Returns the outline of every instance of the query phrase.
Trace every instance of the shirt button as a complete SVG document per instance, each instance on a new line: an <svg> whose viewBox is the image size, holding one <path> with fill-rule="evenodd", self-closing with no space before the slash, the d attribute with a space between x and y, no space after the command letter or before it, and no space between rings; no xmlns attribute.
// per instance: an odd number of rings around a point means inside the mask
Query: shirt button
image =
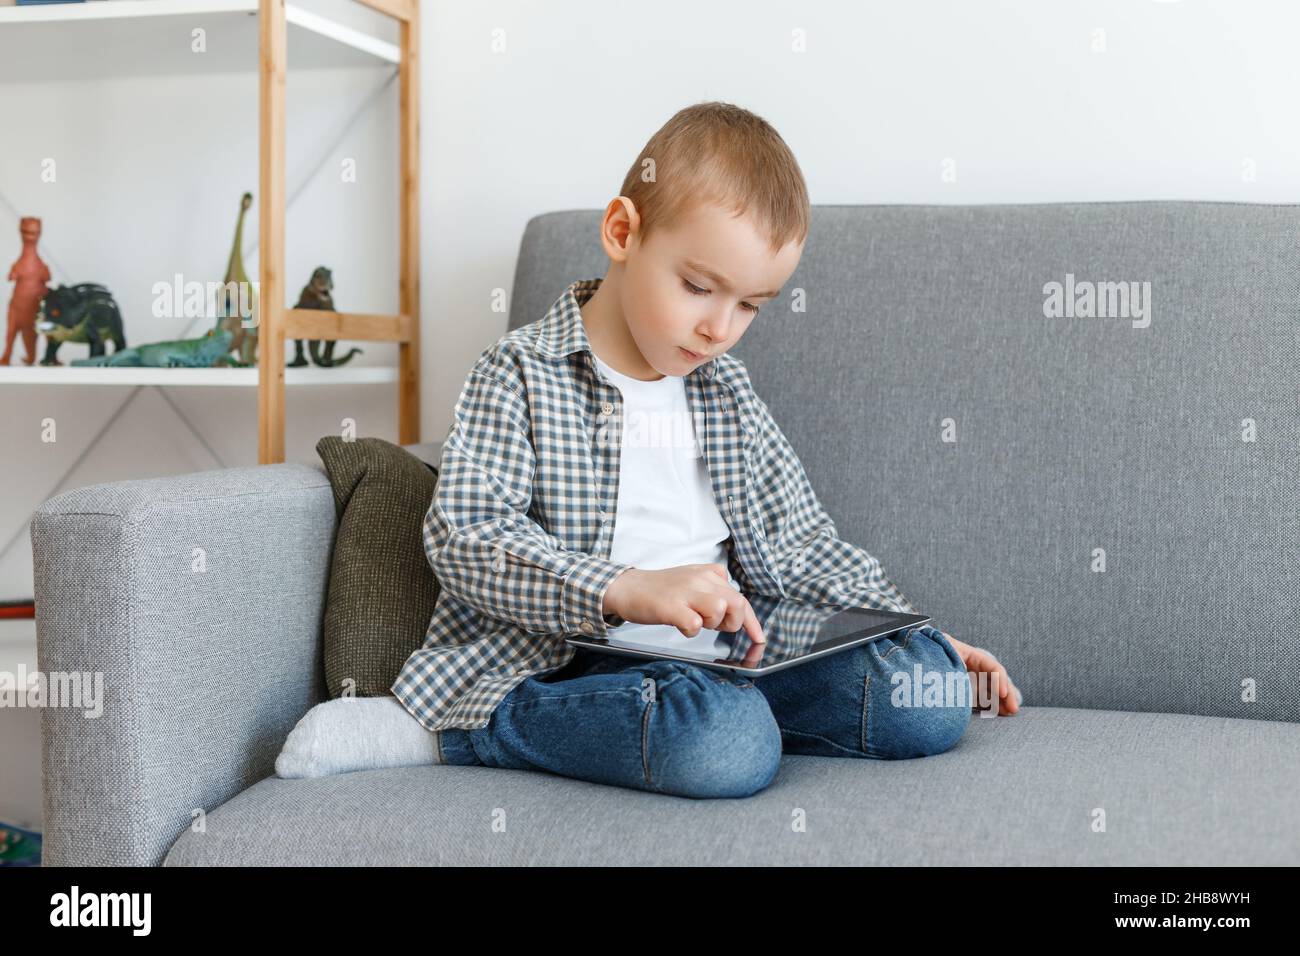
<svg viewBox="0 0 1300 956"><path fill-rule="evenodd" d="M614 409L612 402L606 401L601 404L601 412L605 415L611 415Z"/></svg>
<svg viewBox="0 0 1300 956"><path fill-rule="evenodd" d="M599 520L603 524L608 524L611 519L610 515L606 512L601 512Z"/></svg>
<svg viewBox="0 0 1300 956"><path fill-rule="evenodd" d="M588 621L583 621L580 626L581 630L586 633L590 634L594 632L594 627L592 623Z"/></svg>

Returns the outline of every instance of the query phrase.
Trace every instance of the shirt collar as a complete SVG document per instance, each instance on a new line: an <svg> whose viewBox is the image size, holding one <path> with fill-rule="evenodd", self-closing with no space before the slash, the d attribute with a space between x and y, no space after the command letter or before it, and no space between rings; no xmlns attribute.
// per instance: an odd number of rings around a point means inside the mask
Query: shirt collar
<svg viewBox="0 0 1300 956"><path fill-rule="evenodd" d="M581 317L580 307L587 302L603 282L603 277L578 280L570 284L539 323L534 348L538 353L552 359L562 358L576 351L592 351ZM701 374L708 379L717 372L718 358L714 357L691 371L690 375Z"/></svg>

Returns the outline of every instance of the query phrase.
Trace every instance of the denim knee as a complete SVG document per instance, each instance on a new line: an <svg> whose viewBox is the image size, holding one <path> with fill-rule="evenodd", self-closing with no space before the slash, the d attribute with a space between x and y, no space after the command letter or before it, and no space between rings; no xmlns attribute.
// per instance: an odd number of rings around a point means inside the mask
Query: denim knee
<svg viewBox="0 0 1300 956"><path fill-rule="evenodd" d="M698 666L676 662L666 662L657 677L656 695L647 712L643 738L648 787L659 792L698 798L747 797L767 787L777 775L782 750L781 731L762 693L751 682Z"/></svg>
<svg viewBox="0 0 1300 956"><path fill-rule="evenodd" d="M867 717L867 737L877 756L900 758L934 755L954 747L969 728L973 703L967 669L957 652L937 628L923 625L870 645L876 665L869 679L882 682L871 695Z"/></svg>

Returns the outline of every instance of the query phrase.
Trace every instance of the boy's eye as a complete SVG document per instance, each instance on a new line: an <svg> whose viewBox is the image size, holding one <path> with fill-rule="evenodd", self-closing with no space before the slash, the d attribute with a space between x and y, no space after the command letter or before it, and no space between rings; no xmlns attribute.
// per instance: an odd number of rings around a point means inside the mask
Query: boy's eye
<svg viewBox="0 0 1300 956"><path fill-rule="evenodd" d="M708 290L697 287L688 280L683 278L683 282L686 288L693 294L699 295L708 294ZM760 309L747 302L740 303L749 311L756 314Z"/></svg>

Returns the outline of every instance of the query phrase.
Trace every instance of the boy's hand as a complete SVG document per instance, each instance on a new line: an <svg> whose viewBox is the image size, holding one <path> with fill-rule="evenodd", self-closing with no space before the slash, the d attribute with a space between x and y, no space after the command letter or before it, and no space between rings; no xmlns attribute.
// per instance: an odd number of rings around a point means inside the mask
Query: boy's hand
<svg viewBox="0 0 1300 956"><path fill-rule="evenodd" d="M756 615L747 599L729 583L727 568L720 564L706 563L679 566L658 570L629 569L618 575L605 591L603 613L615 613L631 622L649 624L667 624L677 627L685 637L694 637L702 627L727 632L744 628L753 644L765 644L765 638Z"/></svg>
<svg viewBox="0 0 1300 956"><path fill-rule="evenodd" d="M960 642L945 632L940 631L943 635L954 647L974 678L973 688L978 692L978 676L981 672L996 675L989 679L992 684L997 686L999 698L999 717L1016 713L1020 708L1019 698L1021 694L1013 685L1006 670L989 651Z"/></svg>

